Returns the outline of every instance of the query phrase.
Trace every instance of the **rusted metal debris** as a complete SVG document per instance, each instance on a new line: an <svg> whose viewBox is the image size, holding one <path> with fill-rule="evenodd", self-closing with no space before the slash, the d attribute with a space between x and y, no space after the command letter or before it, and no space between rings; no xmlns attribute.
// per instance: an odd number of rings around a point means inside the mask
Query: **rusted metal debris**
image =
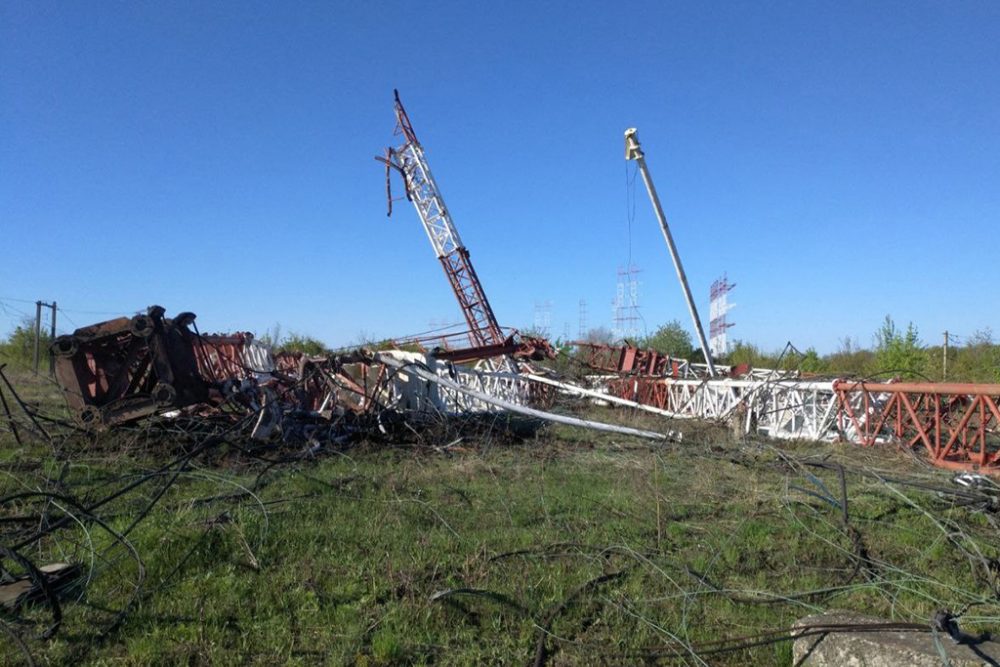
<svg viewBox="0 0 1000 667"><path fill-rule="evenodd" d="M410 425L429 419L473 413L509 411L510 404L538 410L550 406L556 391L569 395L588 395L556 381L546 381L527 366L519 373L469 367L468 362L496 357L543 358L555 354L546 341L510 333L502 344L460 349L444 337L413 338L397 342L396 349L377 353L363 348L319 358L289 351L274 355L248 333L201 335L194 326L195 316L187 312L170 319L155 305L142 314L85 327L53 342L57 379L80 426L99 430L157 414L253 415L252 438L263 441L278 437L309 440L318 429L335 439L365 428L382 428L393 412ZM1000 388L993 385L949 385L934 383L856 383L828 379L800 380L794 373L753 369L726 369L728 377L710 378L697 366L647 349L577 343L583 363L604 374L597 379L601 390L621 404L640 404L668 417L741 422L740 431L781 439L842 440L866 446L888 443L923 449L934 464L964 470L1000 473Z"/></svg>
<svg viewBox="0 0 1000 667"><path fill-rule="evenodd" d="M412 373L393 371L374 353L363 348L339 354L314 357L298 352L273 352L248 333L202 335L197 329L193 312L167 318L162 307L153 305L143 314L115 319L75 330L73 334L57 338L51 346L56 359L56 378L79 426L97 431L159 414L187 413L207 415L229 411L235 414L257 414L252 437L264 441L277 432L299 431L303 420L337 420L348 414L358 417L377 417L386 410L444 415L496 408L458 392L432 390L426 381L415 382ZM456 348L426 339L412 339L398 344L413 351L396 350L389 353L406 366L416 364L448 377L470 391L485 391L509 401L544 406L553 393L547 387L516 378L516 374L458 369L455 364L503 356L538 360L556 355L547 340L522 336L513 330L501 344L474 348Z"/></svg>
<svg viewBox="0 0 1000 667"><path fill-rule="evenodd" d="M580 363L603 375L591 378L597 389L606 393L610 402L634 402L668 417L730 422L742 434L760 434L771 438L822 441L844 441L864 446L891 445L922 452L933 465L957 470L1000 474L1000 385L921 382L867 382L826 378L801 379L796 372L751 368L745 365L729 368L716 366L723 375L712 379L683 361L629 345L615 346L577 342Z"/></svg>
<svg viewBox="0 0 1000 667"><path fill-rule="evenodd" d="M513 329L505 329L502 342L475 347L467 347L468 331L460 331L437 335L428 335L393 340L394 347L433 354L436 359L458 363L462 363L505 356L527 361L541 361L547 359L553 359L558 355L548 340L541 337L524 335Z"/></svg>
<svg viewBox="0 0 1000 667"><path fill-rule="evenodd" d="M604 373L645 376L652 377L697 378L710 377L707 365L694 363L682 358L673 357L653 349L639 347L625 343L621 345L612 345L582 341L570 343L576 348L578 362L593 370ZM716 370L724 375L734 375L746 372L747 368L734 368L716 365Z"/></svg>
<svg viewBox="0 0 1000 667"><path fill-rule="evenodd" d="M151 306L144 314L119 318L78 329L72 334L56 338L51 347L55 360L56 379L78 423L89 428L101 428L131 421L160 412L197 405L217 406L238 396L243 382L251 382L274 370L269 351L254 342L252 334L202 335L191 329L196 316L188 311L168 319L162 306Z"/></svg>
<svg viewBox="0 0 1000 667"><path fill-rule="evenodd" d="M687 366L687 360L677 359L651 349L644 349L629 345L615 346L578 341L572 344L579 350L581 363L595 370L611 373L636 374L665 377L681 377L683 368Z"/></svg>

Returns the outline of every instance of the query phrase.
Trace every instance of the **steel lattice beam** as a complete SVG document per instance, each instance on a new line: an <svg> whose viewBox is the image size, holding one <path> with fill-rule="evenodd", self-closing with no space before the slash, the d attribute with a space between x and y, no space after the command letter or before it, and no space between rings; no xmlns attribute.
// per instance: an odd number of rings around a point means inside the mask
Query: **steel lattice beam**
<svg viewBox="0 0 1000 667"><path fill-rule="evenodd" d="M702 381L633 375L612 380L607 388L612 395L655 407L677 415L712 420L739 420L744 433L759 433L773 438L825 441L842 440L863 446L892 444L911 449L922 449L935 466L1000 474L1000 385L886 382L810 381L767 378L706 380Z"/></svg>
<svg viewBox="0 0 1000 667"><path fill-rule="evenodd" d="M890 383L838 382L835 387L841 408L838 418L840 431L850 434L851 441L867 446L893 441L909 447L923 448L933 463L942 467L1000 472L1000 385L940 383Z"/></svg>
<svg viewBox="0 0 1000 667"><path fill-rule="evenodd" d="M396 91L395 96L395 112L397 120L397 134L401 134L406 141L397 148L388 150L384 159L387 169L394 168L403 175L408 199L414 204L435 253L442 265L468 325L470 343L475 347L502 345L505 339L471 262L468 250L464 247L435 181L421 145L418 141L407 114Z"/></svg>

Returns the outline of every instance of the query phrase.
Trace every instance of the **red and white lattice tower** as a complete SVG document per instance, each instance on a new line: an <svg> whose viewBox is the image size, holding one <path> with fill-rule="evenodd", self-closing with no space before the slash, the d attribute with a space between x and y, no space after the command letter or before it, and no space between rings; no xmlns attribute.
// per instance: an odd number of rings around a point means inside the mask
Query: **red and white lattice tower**
<svg viewBox="0 0 1000 667"><path fill-rule="evenodd" d="M728 352L727 330L735 324L727 321L727 313L734 305L728 303L728 293L735 287L735 283L729 283L726 274L712 283L710 293L710 326L709 347L713 357L721 357Z"/></svg>
<svg viewBox="0 0 1000 667"><path fill-rule="evenodd" d="M414 205L437 257L441 263L457 299L469 329L468 334L471 345L475 347L503 345L505 338L471 262L468 251L463 244L431 172L422 147L416 136L409 118L399 98L398 91L394 91L395 101L394 107L397 123L395 133L403 137L405 143L395 148L388 148L384 157L377 158L386 165L387 195L389 184L389 169L395 169L402 175L406 189L406 196ZM510 370L516 371L516 364L510 359L504 361ZM393 210L389 196L389 214Z"/></svg>
<svg viewBox="0 0 1000 667"><path fill-rule="evenodd" d="M638 281L636 277L640 270L635 264L630 264L626 267L619 267L616 294L613 304L613 334L616 339L635 339L639 333L638 323L639 325Z"/></svg>

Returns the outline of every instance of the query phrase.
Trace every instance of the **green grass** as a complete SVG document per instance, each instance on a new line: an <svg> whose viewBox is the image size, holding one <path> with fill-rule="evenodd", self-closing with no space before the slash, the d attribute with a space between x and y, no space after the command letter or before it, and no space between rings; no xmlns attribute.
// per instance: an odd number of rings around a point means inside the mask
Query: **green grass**
<svg viewBox="0 0 1000 667"><path fill-rule="evenodd" d="M428 448L362 446L309 461L271 467L234 460L202 462L182 475L130 537L147 570L140 601L116 631L101 639L99 630L124 600L138 572L134 565L100 528L76 526L47 541L31 555L43 563L108 548L80 602L65 604L63 628L51 640L28 639L36 661L45 664L249 664L416 665L533 664L542 635L546 665L637 664L686 644L698 645L790 626L797 619L823 609L850 609L894 619L926 621L938 607L956 610L976 601L964 629L997 629L1000 613L991 579L955 545L976 546L987 559L1000 556L995 528L981 515L949 504L946 499L849 474L850 523L859 533L873 564L853 574L855 545L842 525L838 506L816 495L840 496L837 474L780 464L777 450L764 443L726 443L723 429L689 431L683 444L653 445L635 439L552 428L521 444L469 439L445 453ZM147 449L92 443L54 463L47 445L17 449L5 435L2 492L43 486L55 475L79 493L112 487L174 455L167 442L153 441ZM822 453L851 466L878 466L947 485L947 474L927 471L903 455L832 445L781 444L780 451L792 459ZM791 664L788 642L705 656L708 664ZM163 480L103 509L112 528L123 530ZM664 423L594 409L591 416L653 427ZM232 498L247 489L255 495Z"/></svg>

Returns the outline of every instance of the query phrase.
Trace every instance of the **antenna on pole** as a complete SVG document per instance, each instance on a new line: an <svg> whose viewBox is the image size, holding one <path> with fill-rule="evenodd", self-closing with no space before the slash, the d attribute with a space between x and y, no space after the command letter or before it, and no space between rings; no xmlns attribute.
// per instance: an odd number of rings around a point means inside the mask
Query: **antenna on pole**
<svg viewBox="0 0 1000 667"><path fill-rule="evenodd" d="M678 278L681 285L708 369L710 377L716 375L711 353L704 332L688 283L683 267L658 196L649 174L639 142L636 128L630 128L625 131L625 160L636 160L641 174L670 253Z"/></svg>

